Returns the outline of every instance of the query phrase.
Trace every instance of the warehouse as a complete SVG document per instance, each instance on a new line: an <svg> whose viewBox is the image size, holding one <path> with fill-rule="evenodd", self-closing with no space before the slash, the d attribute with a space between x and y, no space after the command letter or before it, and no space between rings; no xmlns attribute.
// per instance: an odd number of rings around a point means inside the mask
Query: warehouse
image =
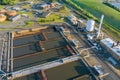
<svg viewBox="0 0 120 80"><path fill-rule="evenodd" d="M102 46L103 44L103 48L104 46L107 50L108 51L112 54L112 56L118 60L119 62L120 60L120 46L119 42L116 42L109 38L107 38L102 40L101 41Z"/></svg>

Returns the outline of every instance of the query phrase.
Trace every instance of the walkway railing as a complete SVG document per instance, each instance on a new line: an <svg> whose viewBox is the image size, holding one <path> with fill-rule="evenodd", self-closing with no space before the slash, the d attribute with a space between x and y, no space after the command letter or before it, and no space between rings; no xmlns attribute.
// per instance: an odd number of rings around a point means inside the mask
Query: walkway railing
<svg viewBox="0 0 120 80"><path fill-rule="evenodd" d="M2 46L0 47L2 47L0 55L0 72L2 69L1 70L2 67L2 61L3 57L2 59L4 52L4 47L5 49L4 42L5 42L4 38L0 38L1 41L2 39Z"/></svg>
<svg viewBox="0 0 120 80"><path fill-rule="evenodd" d="M27 75L37 72L44 69L44 70L49 69L53 67L54 67L65 64L65 63L75 61L81 58L77 55L74 55L72 56L61 59L50 62L49 62L39 65L28 68L17 71L12 73L12 78L15 78Z"/></svg>

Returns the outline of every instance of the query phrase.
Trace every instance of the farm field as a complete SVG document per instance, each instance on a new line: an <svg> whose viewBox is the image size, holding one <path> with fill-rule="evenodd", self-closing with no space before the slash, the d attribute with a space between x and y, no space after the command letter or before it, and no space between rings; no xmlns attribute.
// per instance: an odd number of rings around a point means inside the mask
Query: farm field
<svg viewBox="0 0 120 80"><path fill-rule="evenodd" d="M95 17L100 18L100 15L103 14L105 15L105 20L104 21L113 26L113 28L117 30L118 31L120 31L120 12L117 11L103 4L102 4L101 0L71 0L71 1L79 6L89 12L93 14Z"/></svg>

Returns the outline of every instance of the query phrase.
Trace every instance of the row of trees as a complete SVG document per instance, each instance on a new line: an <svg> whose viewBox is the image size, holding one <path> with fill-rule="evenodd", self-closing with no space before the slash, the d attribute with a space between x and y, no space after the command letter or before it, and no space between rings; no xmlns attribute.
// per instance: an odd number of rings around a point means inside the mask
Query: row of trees
<svg viewBox="0 0 120 80"><path fill-rule="evenodd" d="M6 5L9 4L7 5L11 5L15 4L16 0L0 0L0 4Z"/></svg>

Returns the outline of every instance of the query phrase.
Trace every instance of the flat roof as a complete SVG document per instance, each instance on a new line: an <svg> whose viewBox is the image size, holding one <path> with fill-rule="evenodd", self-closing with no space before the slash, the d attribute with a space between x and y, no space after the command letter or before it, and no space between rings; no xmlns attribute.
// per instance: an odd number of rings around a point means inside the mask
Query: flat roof
<svg viewBox="0 0 120 80"><path fill-rule="evenodd" d="M50 6L48 4L42 4L41 7L43 7Z"/></svg>
<svg viewBox="0 0 120 80"><path fill-rule="evenodd" d="M118 3L119 2L115 2L111 3L111 4L119 9L120 9L120 2Z"/></svg>
<svg viewBox="0 0 120 80"><path fill-rule="evenodd" d="M120 57L120 45L114 47L110 47L113 45L113 42L116 46L117 42L116 42L110 38L106 38L100 41L103 43L110 49L117 55Z"/></svg>

